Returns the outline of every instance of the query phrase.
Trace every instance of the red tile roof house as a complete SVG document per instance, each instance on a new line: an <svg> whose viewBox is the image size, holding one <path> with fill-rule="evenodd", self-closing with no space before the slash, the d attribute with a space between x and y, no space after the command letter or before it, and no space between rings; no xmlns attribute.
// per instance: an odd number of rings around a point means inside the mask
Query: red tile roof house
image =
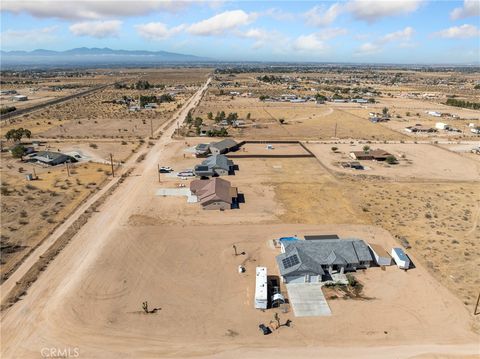
<svg viewBox="0 0 480 359"><path fill-rule="evenodd" d="M237 197L237 188L231 186L230 182L220 178L214 178L206 180L193 180L190 184L190 189L192 194L196 195L203 209L210 210L222 210L231 209L233 204Z"/></svg>

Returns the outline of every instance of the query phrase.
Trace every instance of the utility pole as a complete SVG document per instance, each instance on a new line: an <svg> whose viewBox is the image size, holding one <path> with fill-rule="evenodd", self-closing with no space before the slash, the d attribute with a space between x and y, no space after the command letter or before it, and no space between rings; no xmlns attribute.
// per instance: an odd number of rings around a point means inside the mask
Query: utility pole
<svg viewBox="0 0 480 359"><path fill-rule="evenodd" d="M36 170L35 172L35 167L32 167L33 173L33 179L37 179Z"/></svg>
<svg viewBox="0 0 480 359"><path fill-rule="evenodd" d="M161 165L157 164L158 175L158 179L159 183L161 182L160 171L160 166Z"/></svg>
<svg viewBox="0 0 480 359"><path fill-rule="evenodd" d="M110 159L111 165L112 177L114 177L114 172L113 157L111 153L110 154Z"/></svg>
<svg viewBox="0 0 480 359"><path fill-rule="evenodd" d="M152 119L150 119L151 134L151 138L153 139L153 126Z"/></svg>
<svg viewBox="0 0 480 359"><path fill-rule="evenodd" d="M68 162L65 162L66 167L67 171L68 178L69 176L70 178L70 173L69 166Z"/></svg>

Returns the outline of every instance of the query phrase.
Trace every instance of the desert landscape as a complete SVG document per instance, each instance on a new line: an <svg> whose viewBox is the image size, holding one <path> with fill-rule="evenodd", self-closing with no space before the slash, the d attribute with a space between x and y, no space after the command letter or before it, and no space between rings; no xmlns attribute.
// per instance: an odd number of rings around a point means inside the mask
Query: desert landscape
<svg viewBox="0 0 480 359"><path fill-rule="evenodd" d="M180 67L85 70L71 81L67 73L41 76L24 73L22 78L39 86L78 82L83 86L106 85L97 91L2 120L1 209L1 356L7 358L69 357L200 358L305 358L309 357L384 358L474 358L478 355L480 323L477 312L480 278L480 163L478 133L480 111L445 104L450 94L475 102L477 74L448 68L427 72L399 69L301 67L275 70L227 66L221 67ZM301 246L351 242L366 246L369 260L351 267L348 256L335 250L325 257L341 258L340 265L317 264L317 271L290 280L280 257L294 246L303 262ZM281 294L282 303L274 307L272 298L258 307L258 267L268 270L268 294ZM435 127L441 120L451 127L419 134L403 130L409 126ZM316 291L306 304L296 297L306 287ZM384 248L390 264L381 264L374 248ZM321 307L323 314L303 315L312 307ZM405 267L394 249L400 250L409 262ZM308 251L310 264L320 259ZM317 282L310 278L322 271ZM214 191L210 198L202 191Z"/></svg>

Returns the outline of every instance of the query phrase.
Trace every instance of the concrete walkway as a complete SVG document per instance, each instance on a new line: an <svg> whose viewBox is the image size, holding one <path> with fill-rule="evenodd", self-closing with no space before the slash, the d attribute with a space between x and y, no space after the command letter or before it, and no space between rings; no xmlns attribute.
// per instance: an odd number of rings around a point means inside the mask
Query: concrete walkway
<svg viewBox="0 0 480 359"><path fill-rule="evenodd" d="M290 303L296 317L326 316L331 316L331 311L321 289L322 285L321 283L293 283L291 284L286 284Z"/></svg>
<svg viewBox="0 0 480 359"><path fill-rule="evenodd" d="M187 198L187 203L194 203L198 202L197 196L193 195L190 190L189 188L161 188L156 191L156 195L159 196L186 196Z"/></svg>

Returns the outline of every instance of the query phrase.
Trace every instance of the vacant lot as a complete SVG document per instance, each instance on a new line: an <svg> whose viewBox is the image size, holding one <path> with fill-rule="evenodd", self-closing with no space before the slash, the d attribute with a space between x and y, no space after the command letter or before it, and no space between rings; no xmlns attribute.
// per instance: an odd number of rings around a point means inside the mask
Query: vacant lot
<svg viewBox="0 0 480 359"><path fill-rule="evenodd" d="M389 140L407 138L406 136L390 129L373 124L365 118L352 114L335 104L317 105L313 102L301 103L285 103L263 102L256 98L250 98L236 97L232 99L226 96L210 96L205 97L195 112L194 117L202 117L207 124L207 113L212 112L214 116L218 112L223 111L227 114L233 112L237 112L240 118L245 119L250 112L250 121L247 120L244 127L240 129L229 129L229 133L251 139L319 139L342 138L385 139ZM281 125L280 120L285 121Z"/></svg>
<svg viewBox="0 0 480 359"><path fill-rule="evenodd" d="M11 159L10 155L2 154L2 165L0 170L2 179L1 187L2 193L1 209L2 229L1 247L2 251L2 260L0 270L3 280L5 275L34 247L39 243L81 203L88 195L96 190L106 178L110 167L102 164L86 163L71 165L71 173L69 177L64 166L45 168L20 163L16 160ZM24 177L26 172L32 172L34 167L39 179L35 181L26 181Z"/></svg>
<svg viewBox="0 0 480 359"><path fill-rule="evenodd" d="M31 130L34 136L50 138L97 138L110 137L121 138L144 137L149 135L151 130L155 131L160 125L166 121L177 108L189 95L182 94L177 96L174 102L160 104L156 109L149 110L143 109L137 112L130 112L126 105L110 103L107 101L118 100L125 96L136 98L141 94L145 95L153 93L130 90L116 90L109 88L88 96L75 99L62 104L52 106L24 117L13 119L2 126L2 134L12 128L24 127ZM154 94L160 95L160 91Z"/></svg>
<svg viewBox="0 0 480 359"><path fill-rule="evenodd" d="M364 181L361 185L351 182L351 198L375 224L389 230L392 234L405 237L412 246L412 250L434 276L454 292L472 312L478 294L480 259L480 249L478 245L480 237L479 221L480 213L480 189L477 183L459 183L455 184L439 183L383 183L379 181Z"/></svg>
<svg viewBox="0 0 480 359"><path fill-rule="evenodd" d="M431 179L442 181L446 180L457 181L480 181L480 162L462 156L458 154L433 145L423 144L370 144L369 146L372 150L378 148L388 151L398 159L398 164L390 165L384 162L370 161L360 161L366 170L343 169L338 163L354 161L349 154L353 151L362 151L364 144L347 145L343 144L307 144L308 148L329 168L339 172L357 175L367 175L379 176L389 179L408 181ZM337 147L336 153L332 151L332 147Z"/></svg>

